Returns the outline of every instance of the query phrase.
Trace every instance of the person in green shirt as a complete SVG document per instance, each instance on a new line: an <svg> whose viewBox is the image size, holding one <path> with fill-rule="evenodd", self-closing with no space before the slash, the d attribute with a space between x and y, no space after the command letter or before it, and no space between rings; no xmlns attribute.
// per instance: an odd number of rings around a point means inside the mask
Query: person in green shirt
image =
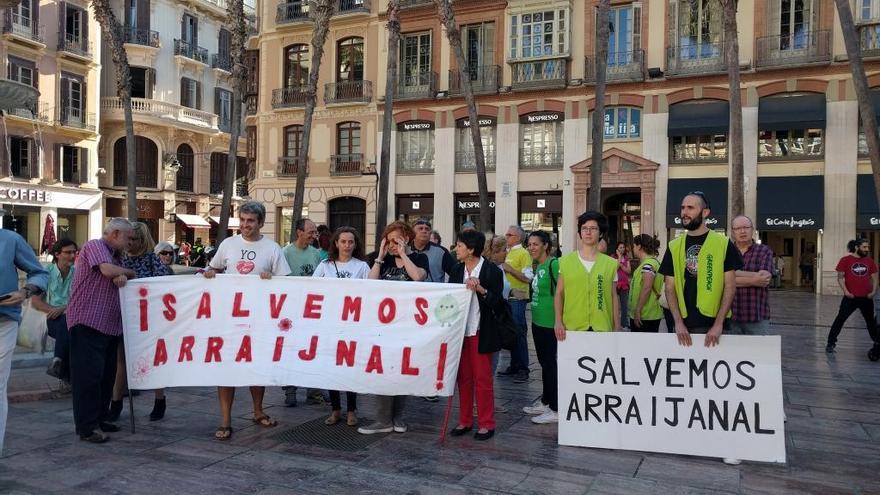
<svg viewBox="0 0 880 495"><path fill-rule="evenodd" d="M528 238L527 249L534 262L533 276L531 286L532 334L538 360L541 366L543 391L541 397L531 405L523 408L523 412L534 416L530 420L536 424L558 423L557 376L557 342L554 330L555 318L553 300L559 273L559 260L550 255L552 242L550 236L547 232L539 230L531 233Z"/></svg>
<svg viewBox="0 0 880 495"><path fill-rule="evenodd" d="M660 263L657 258L660 244L658 238L645 234L640 234L633 239L633 253L639 260L639 265L632 275L632 282L629 292L629 313L630 323L629 327L632 332L659 332L660 322L663 316L659 301L663 288L663 276L659 274Z"/></svg>
<svg viewBox="0 0 880 495"><path fill-rule="evenodd" d="M508 250L505 261L501 266L511 287L509 301L514 322L520 327L515 347L510 352L510 363L507 369L497 374L504 376L513 376L513 383L524 383L528 381L529 371L529 359L527 331L526 308L529 302L529 286L532 276L532 260L523 245L525 237L525 232L519 225L511 225L505 234L505 238Z"/></svg>
<svg viewBox="0 0 880 495"><path fill-rule="evenodd" d="M59 379L69 387L70 379L69 356L70 340L67 326L66 313L74 271L74 263L78 247L76 243L69 239L60 239L52 246L51 253L53 257L53 264L48 267L49 280L46 292L40 297L34 297L31 301L34 308L47 314L46 318L48 333L55 341L54 356L46 372L51 376Z"/></svg>

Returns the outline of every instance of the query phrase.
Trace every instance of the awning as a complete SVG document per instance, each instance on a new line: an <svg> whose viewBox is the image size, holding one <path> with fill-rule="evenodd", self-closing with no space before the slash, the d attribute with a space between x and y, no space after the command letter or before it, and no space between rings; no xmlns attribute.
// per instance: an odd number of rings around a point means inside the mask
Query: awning
<svg viewBox="0 0 880 495"><path fill-rule="evenodd" d="M759 102L759 130L766 131L819 128L825 129L826 123L826 100L824 94L805 94L807 95L775 96L761 98Z"/></svg>
<svg viewBox="0 0 880 495"><path fill-rule="evenodd" d="M675 104L670 106L668 125L668 136L686 136L727 134L729 125L729 105L728 101L710 100L702 100Z"/></svg>
<svg viewBox="0 0 880 495"><path fill-rule="evenodd" d="M727 222L728 182L727 178L700 178L692 179L669 179L667 194L667 228L681 228L680 212L682 199L690 192L701 191L710 200L710 215L706 220L706 224L711 228L727 228Z"/></svg>
<svg viewBox="0 0 880 495"><path fill-rule="evenodd" d="M824 214L824 176L788 176L786 177L759 177L757 181L757 211L756 228L763 231L784 230L816 230L823 228Z"/></svg>
<svg viewBox="0 0 880 495"><path fill-rule="evenodd" d="M196 229L205 228L210 228L211 226L205 219L198 215L177 213L176 216L177 221L181 222L185 225L190 228Z"/></svg>
<svg viewBox="0 0 880 495"><path fill-rule="evenodd" d="M228 230L238 230L240 226L239 219L236 217L230 217L228 221ZM220 216L209 216L210 220L214 223L218 225L220 224Z"/></svg>
<svg viewBox="0 0 880 495"><path fill-rule="evenodd" d="M858 174L857 179L857 229L864 230L880 230L880 206L877 201L876 191L874 185L872 174Z"/></svg>

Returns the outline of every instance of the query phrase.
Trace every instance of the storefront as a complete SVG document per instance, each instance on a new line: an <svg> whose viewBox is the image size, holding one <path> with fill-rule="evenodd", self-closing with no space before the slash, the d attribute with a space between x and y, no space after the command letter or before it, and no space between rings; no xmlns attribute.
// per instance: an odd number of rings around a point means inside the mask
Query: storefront
<svg viewBox="0 0 880 495"><path fill-rule="evenodd" d="M872 256L876 263L880 258L880 206L877 201L876 191L872 174L859 174L857 177L857 197L856 201L857 209L857 218L856 225L858 238L863 238L869 240L871 247Z"/></svg>
<svg viewBox="0 0 880 495"><path fill-rule="evenodd" d="M396 198L396 219L411 225L418 219L423 218L433 222L434 210L434 200L433 195L398 195Z"/></svg>
<svg viewBox="0 0 880 495"><path fill-rule="evenodd" d="M710 201L710 216L704 221L710 229L725 233L728 225L728 178L689 178L687 179L672 179L668 181L666 222L671 240L684 232L680 219L681 203L684 197L693 192L701 192Z"/></svg>
<svg viewBox="0 0 880 495"><path fill-rule="evenodd" d="M538 230L543 230L551 234L554 252L559 248L559 234L562 228L562 192L530 192L519 194L519 225L527 232Z"/></svg>
<svg viewBox="0 0 880 495"><path fill-rule="evenodd" d="M496 232L495 227L495 192L489 192L489 204L491 223L488 228L484 228L480 223L480 213L481 207L478 194L472 193L456 194L454 198L455 218L454 228L457 233L463 224L468 221L473 223L477 229L484 232L489 231Z"/></svg>
<svg viewBox="0 0 880 495"><path fill-rule="evenodd" d="M179 245L185 241L193 245L196 238L207 239L212 225L202 217L193 213L177 213L175 216L175 227L176 231L175 236L175 243Z"/></svg>
<svg viewBox="0 0 880 495"><path fill-rule="evenodd" d="M163 200L147 199L137 199L137 221L141 222L146 224L154 241L159 241L159 223L165 219L165 204ZM108 218L119 217L126 217L126 199L122 198L108 198L106 200L106 209Z"/></svg>
<svg viewBox="0 0 880 495"><path fill-rule="evenodd" d="M816 286L818 260L821 255L821 235L824 219L824 178L820 176L796 176L792 177L758 177L757 182L757 215L755 223L762 242L766 244L784 260L783 281L788 287L811 288Z"/></svg>

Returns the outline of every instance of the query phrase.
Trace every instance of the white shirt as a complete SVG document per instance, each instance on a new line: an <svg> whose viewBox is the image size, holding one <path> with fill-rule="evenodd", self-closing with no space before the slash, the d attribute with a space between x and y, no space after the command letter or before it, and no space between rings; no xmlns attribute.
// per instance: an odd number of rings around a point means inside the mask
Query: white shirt
<svg viewBox="0 0 880 495"><path fill-rule="evenodd" d="M583 258L579 252L578 257L587 272L590 273L592 269L595 264L595 260L589 261ZM618 271L615 271L613 282L617 282L619 278L618 275Z"/></svg>
<svg viewBox="0 0 880 495"><path fill-rule="evenodd" d="M258 275L265 272L269 272L276 276L288 276L291 271L279 245L272 240L264 236L259 241L247 241L239 234L224 240L220 245L210 264L211 269L223 270L227 273L247 275Z"/></svg>
<svg viewBox="0 0 880 495"><path fill-rule="evenodd" d="M474 296L470 305L466 332L465 337L471 337L476 336L479 329L480 313L479 305L476 296ZM473 271L468 271L467 266L464 266L464 282L473 277L478 278L485 258L480 257L478 262ZM475 290L473 294L477 294Z"/></svg>
<svg viewBox="0 0 880 495"><path fill-rule="evenodd" d="M363 261L353 258L347 262L333 261L327 259L319 263L312 276L315 277L345 278L366 279L369 272L369 266Z"/></svg>

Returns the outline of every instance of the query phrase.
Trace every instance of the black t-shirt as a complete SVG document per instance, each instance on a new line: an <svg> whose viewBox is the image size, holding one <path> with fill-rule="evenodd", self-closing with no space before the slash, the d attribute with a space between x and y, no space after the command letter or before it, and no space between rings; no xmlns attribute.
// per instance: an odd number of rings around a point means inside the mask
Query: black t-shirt
<svg viewBox="0 0 880 495"><path fill-rule="evenodd" d="M407 272L405 267L397 267L393 255L387 254L384 259L380 269L380 280L411 281L413 280ZM410 259L416 266L425 270L426 274L430 272L429 264L427 256L423 254L413 252L408 255Z"/></svg>
<svg viewBox="0 0 880 495"><path fill-rule="evenodd" d="M684 298L688 315L683 322L689 328L711 327L714 323L714 317L710 318L701 314L696 306L697 296L697 272L698 256L701 248L708 235L708 232L700 236L686 236L685 243L686 262L684 292ZM743 268L743 261L740 252L729 239L724 262L724 272L739 270ZM664 276L674 277L674 270L671 253L667 246L659 271Z"/></svg>

